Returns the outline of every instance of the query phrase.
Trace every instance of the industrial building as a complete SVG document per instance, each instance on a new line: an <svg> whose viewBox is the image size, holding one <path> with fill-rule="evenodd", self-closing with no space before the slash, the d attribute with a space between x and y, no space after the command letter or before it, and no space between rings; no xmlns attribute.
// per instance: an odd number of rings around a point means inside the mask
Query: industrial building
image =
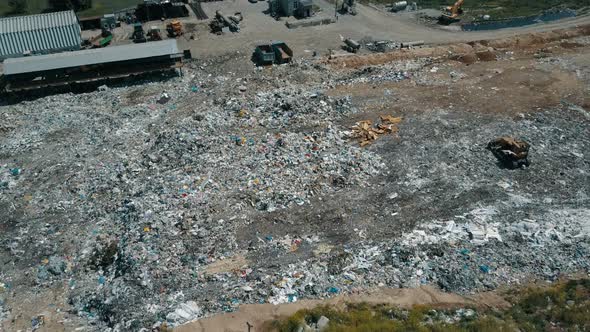
<svg viewBox="0 0 590 332"><path fill-rule="evenodd" d="M83 83L123 77L151 72L166 71L181 67L183 57L190 57L190 52L186 54L179 50L176 40L171 39L162 41L152 42L144 44L135 44L46 55L7 59L4 63L4 75L2 79L6 91L14 91L34 89L42 87L66 85L72 83Z"/></svg>
<svg viewBox="0 0 590 332"><path fill-rule="evenodd" d="M313 12L312 8L313 6L313 0L269 0L269 11L273 17L288 17L293 16L301 18L306 18L311 16Z"/></svg>
<svg viewBox="0 0 590 332"><path fill-rule="evenodd" d="M136 18L142 22L154 20L158 20L162 18L172 18L187 17L189 16L189 12L182 1L178 0L144 0L143 3L137 5L135 12Z"/></svg>
<svg viewBox="0 0 590 332"><path fill-rule="evenodd" d="M34 15L0 18L0 60L28 55L47 54L59 52L80 50L81 46L81 29L77 17L72 10L59 12Z"/></svg>

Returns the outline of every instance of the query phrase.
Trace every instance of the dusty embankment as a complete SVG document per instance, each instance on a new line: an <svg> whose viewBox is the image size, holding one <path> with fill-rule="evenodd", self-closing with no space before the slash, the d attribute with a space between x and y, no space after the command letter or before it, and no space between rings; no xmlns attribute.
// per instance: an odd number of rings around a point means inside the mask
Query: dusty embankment
<svg viewBox="0 0 590 332"><path fill-rule="evenodd" d="M435 288L428 286L423 286L415 289L402 289L380 288L363 291L357 294L341 295L325 300L304 300L292 303L278 305L266 304L257 304L241 306L238 311L206 318L180 326L173 331L180 332L218 331L231 332L247 331L247 323L252 325L253 331L257 331L267 321L291 315L301 309L310 309L320 305L330 305L341 309L348 303L361 303L394 305L404 308L409 308L415 305L427 305L445 308L466 306L502 308L509 305L502 297L492 292L481 293L471 296L462 296L455 294L442 292Z"/></svg>
<svg viewBox="0 0 590 332"><path fill-rule="evenodd" d="M364 66L384 64L390 62L429 57L442 58L457 59L469 64L479 60L484 61L488 61L494 57L494 52L507 49L519 50L531 48L537 48L541 47L545 44L555 41L590 35L590 24L577 27L562 29L551 31L532 33L492 40L482 40L466 43L451 44L432 47L428 47L413 49L404 49L394 52L365 55L354 55L337 57L326 61L334 67L347 68L356 68Z"/></svg>

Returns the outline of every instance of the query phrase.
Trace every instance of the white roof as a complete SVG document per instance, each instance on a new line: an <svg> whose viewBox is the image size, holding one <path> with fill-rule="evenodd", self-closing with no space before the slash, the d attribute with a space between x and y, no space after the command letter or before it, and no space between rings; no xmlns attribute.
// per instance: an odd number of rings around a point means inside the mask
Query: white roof
<svg viewBox="0 0 590 332"><path fill-rule="evenodd" d="M75 67L94 64L114 62L137 59L178 54L180 53L176 40L172 39L138 44L133 44L94 49L35 56L8 59L4 61L4 75L10 75L42 71Z"/></svg>

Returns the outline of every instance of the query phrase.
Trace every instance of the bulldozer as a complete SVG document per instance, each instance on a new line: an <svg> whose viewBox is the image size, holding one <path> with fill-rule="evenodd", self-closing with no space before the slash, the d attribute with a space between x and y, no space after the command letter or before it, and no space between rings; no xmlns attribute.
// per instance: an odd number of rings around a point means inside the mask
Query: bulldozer
<svg viewBox="0 0 590 332"><path fill-rule="evenodd" d="M182 24L179 20L174 20L167 24L166 29L168 33L169 37L174 38L181 36L183 33L183 29Z"/></svg>
<svg viewBox="0 0 590 332"><path fill-rule="evenodd" d="M438 22L442 25L449 25L460 21L460 20L459 16L464 13L463 12L462 5L463 7L464 0L457 0L453 6L446 7L444 8L444 12L439 18Z"/></svg>

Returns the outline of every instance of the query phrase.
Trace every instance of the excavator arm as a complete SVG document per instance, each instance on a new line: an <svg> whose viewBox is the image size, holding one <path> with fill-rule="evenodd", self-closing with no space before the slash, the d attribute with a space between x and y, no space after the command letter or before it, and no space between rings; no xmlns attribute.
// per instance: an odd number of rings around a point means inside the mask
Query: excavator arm
<svg viewBox="0 0 590 332"><path fill-rule="evenodd" d="M455 18L459 16L463 12L462 7L464 0L457 0L453 6L447 7L446 6L446 10L450 13L450 16L451 18Z"/></svg>
<svg viewBox="0 0 590 332"><path fill-rule="evenodd" d="M457 0L453 6L446 7L445 9L448 14L443 13L439 19L439 23L442 24L447 25L454 22L458 21L458 17L463 13L462 6L464 2L464 0Z"/></svg>

